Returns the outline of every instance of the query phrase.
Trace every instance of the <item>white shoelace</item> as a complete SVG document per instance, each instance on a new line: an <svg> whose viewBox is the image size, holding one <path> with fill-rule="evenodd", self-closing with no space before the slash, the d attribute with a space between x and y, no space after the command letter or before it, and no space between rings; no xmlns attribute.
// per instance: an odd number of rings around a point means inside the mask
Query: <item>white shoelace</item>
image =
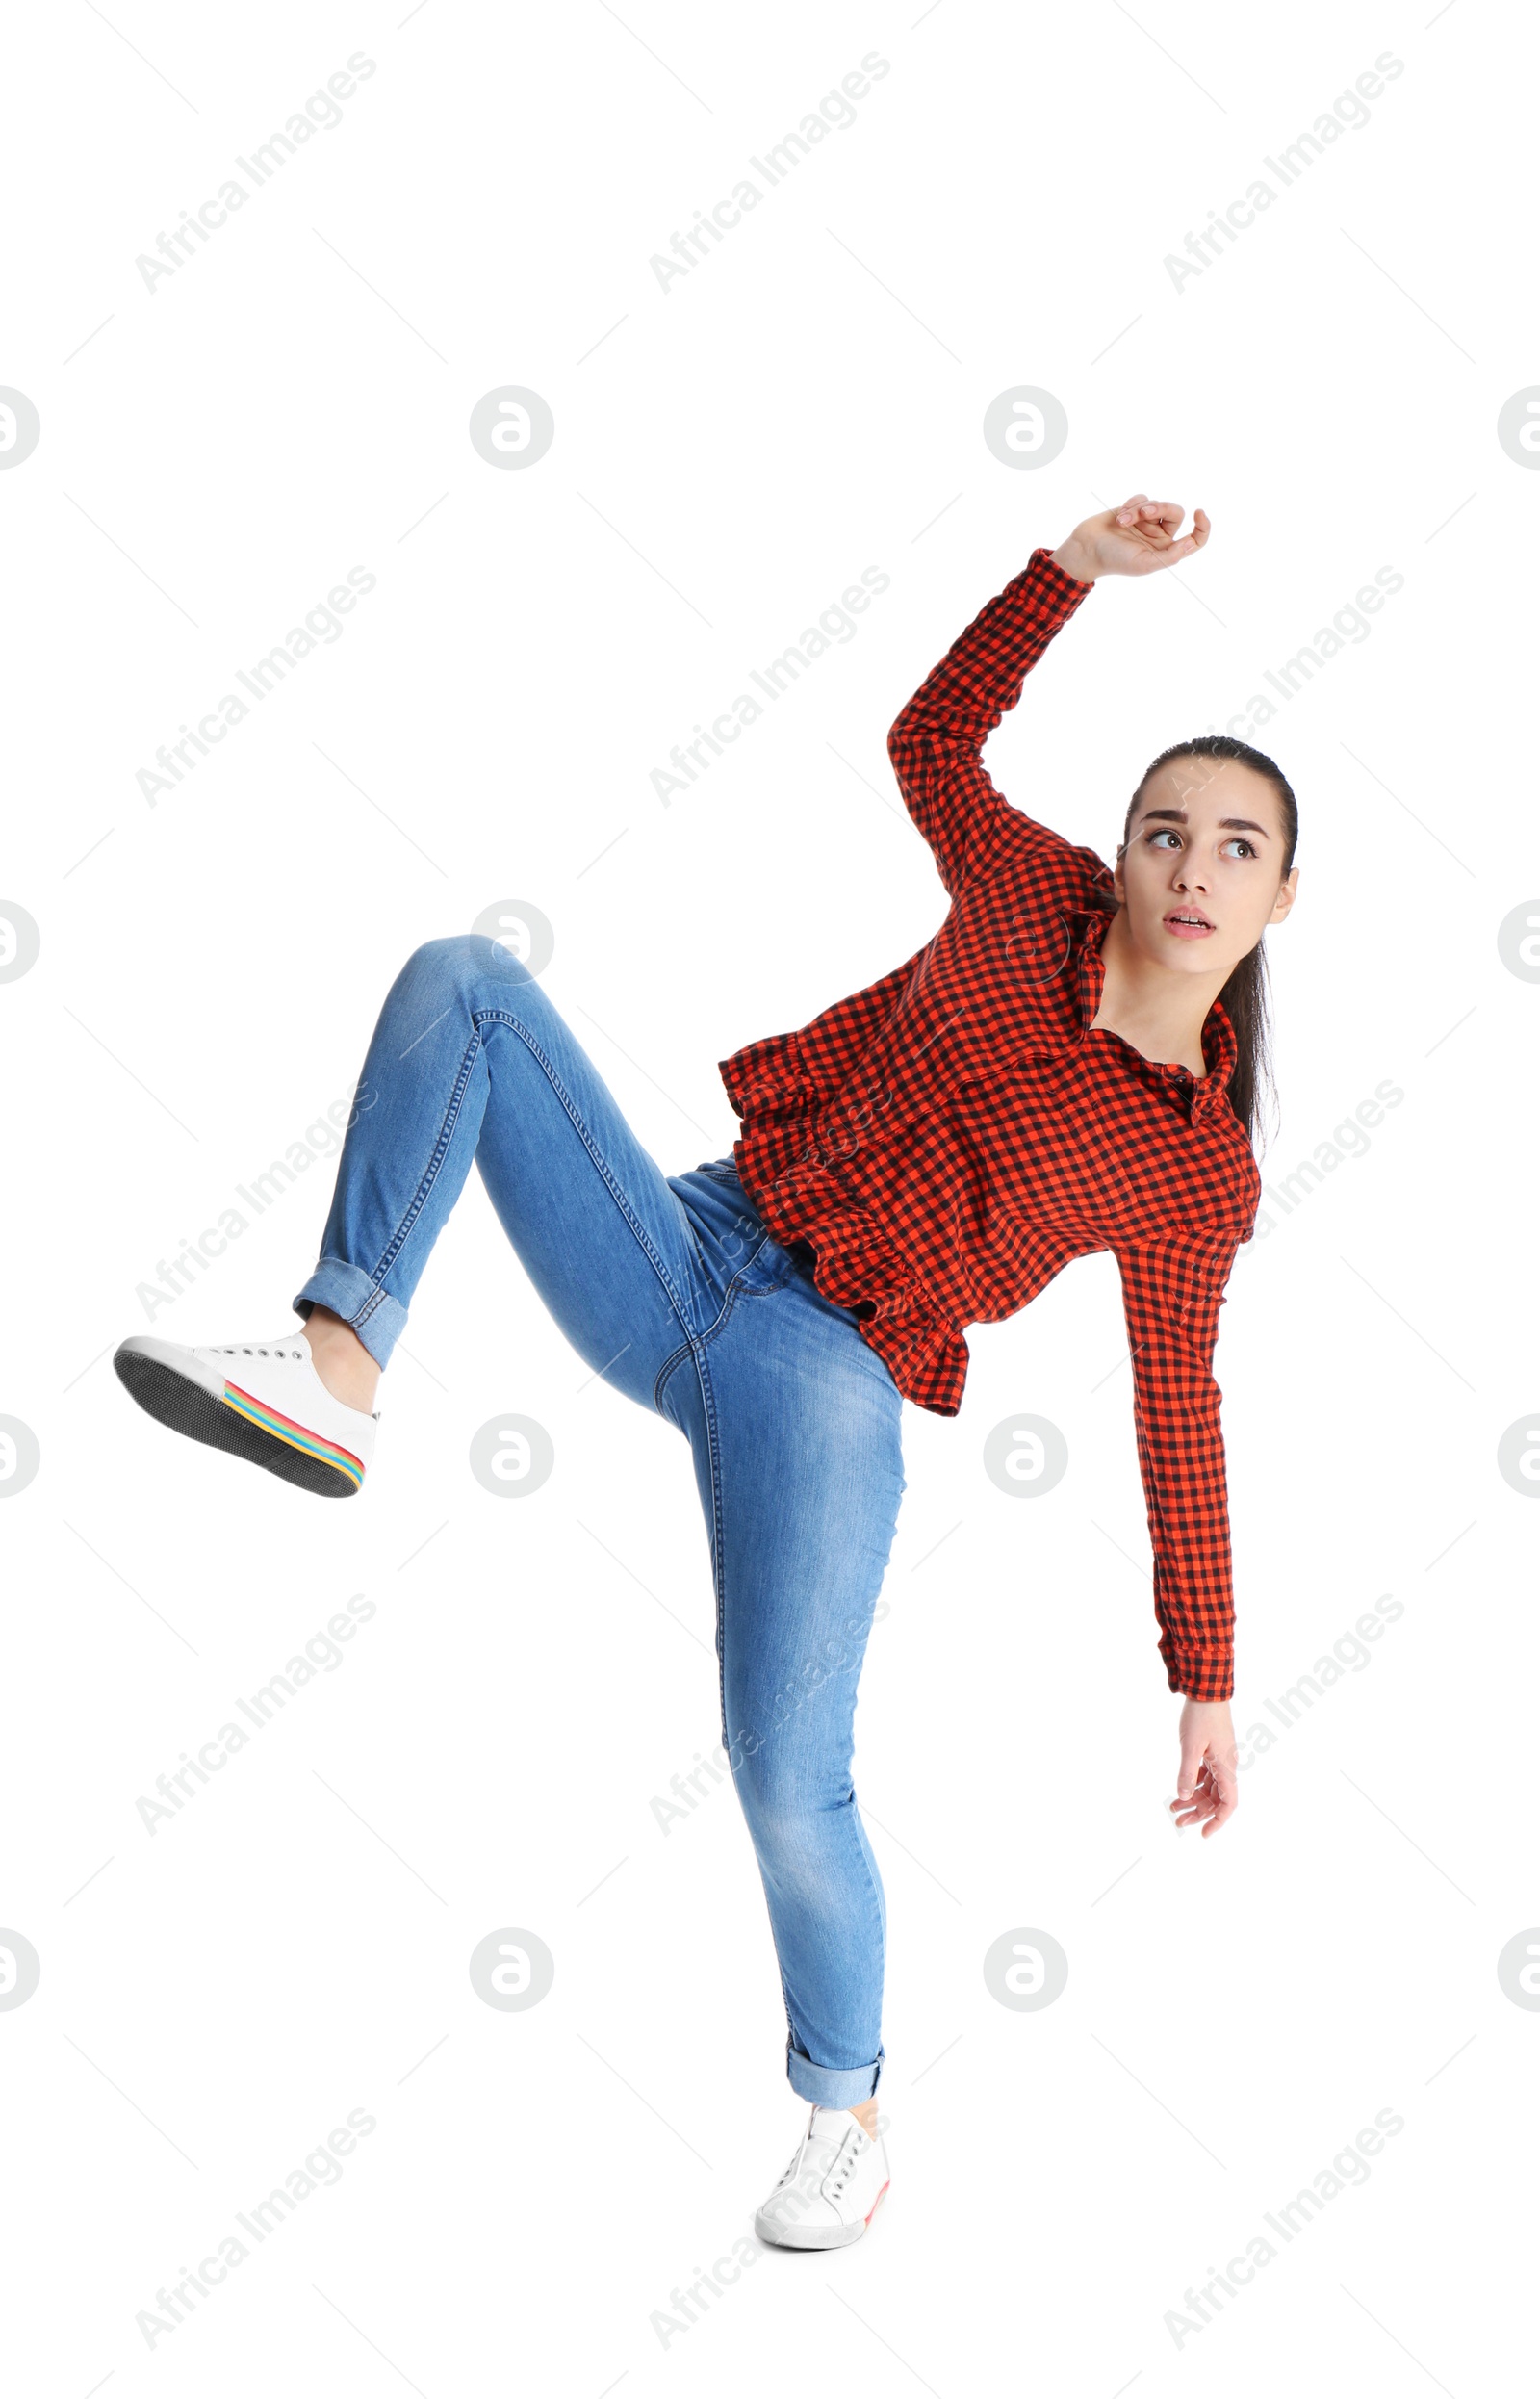
<svg viewBox="0 0 1540 2399"><path fill-rule="evenodd" d="M853 2122L852 2128L841 2136L836 2147L833 2135L826 2133L815 2136L810 2131L805 2135L783 2177L778 2188L783 2190L799 2181L801 2170L808 2160L817 2175L817 2188L836 2201L853 2176L861 2152L861 2142L853 2136L862 2133L862 2128ZM820 2161L818 2154L832 2151L827 2163Z"/></svg>

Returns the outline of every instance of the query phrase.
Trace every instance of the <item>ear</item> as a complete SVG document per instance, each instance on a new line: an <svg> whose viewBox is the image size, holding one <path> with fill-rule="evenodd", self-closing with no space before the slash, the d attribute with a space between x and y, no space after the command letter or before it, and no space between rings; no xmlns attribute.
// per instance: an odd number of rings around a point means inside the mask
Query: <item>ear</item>
<svg viewBox="0 0 1540 2399"><path fill-rule="evenodd" d="M1279 923L1286 919L1291 911L1296 896L1299 868L1295 866L1281 884L1269 921L1273 924Z"/></svg>

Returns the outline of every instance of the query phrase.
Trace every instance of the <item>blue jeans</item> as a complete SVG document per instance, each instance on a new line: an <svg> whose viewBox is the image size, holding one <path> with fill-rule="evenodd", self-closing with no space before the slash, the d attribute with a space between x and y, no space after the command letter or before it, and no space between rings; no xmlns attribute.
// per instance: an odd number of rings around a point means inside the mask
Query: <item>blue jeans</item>
<svg viewBox="0 0 1540 2399"><path fill-rule="evenodd" d="M886 1364L860 1336L854 1314L825 1299L796 1257L771 1237L741 1188L731 1157L667 1178L636 1140L597 1071L535 978L492 940L465 934L426 943L410 958L388 993L366 1058L363 1099L345 1143L318 1267L293 1303L302 1316L317 1303L346 1321L380 1366L387 1364L428 1254L475 1163L510 1241L558 1327L595 1374L674 1425L690 1443L714 1573L722 1738L761 1872L787 2008L787 2078L802 2098L836 2107L864 2102L879 2082L886 1905L849 1772L857 1685L903 1491L899 1392Z"/></svg>

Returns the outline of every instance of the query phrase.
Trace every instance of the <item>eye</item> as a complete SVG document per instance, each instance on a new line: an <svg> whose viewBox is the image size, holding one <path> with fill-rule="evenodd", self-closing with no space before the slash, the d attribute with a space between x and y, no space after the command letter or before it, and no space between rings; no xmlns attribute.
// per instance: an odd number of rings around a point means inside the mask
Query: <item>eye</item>
<svg viewBox="0 0 1540 2399"><path fill-rule="evenodd" d="M1254 859L1260 855L1251 841L1245 836L1236 836L1223 846L1228 849Z"/></svg>
<svg viewBox="0 0 1540 2399"><path fill-rule="evenodd" d="M1156 827L1146 835L1146 846L1154 847L1167 840L1179 845L1181 836L1171 827Z"/></svg>

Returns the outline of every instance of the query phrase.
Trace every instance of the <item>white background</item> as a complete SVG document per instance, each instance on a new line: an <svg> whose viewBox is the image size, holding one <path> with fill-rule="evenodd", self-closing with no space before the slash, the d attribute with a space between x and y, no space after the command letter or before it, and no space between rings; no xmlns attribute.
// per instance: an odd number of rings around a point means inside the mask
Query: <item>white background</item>
<svg viewBox="0 0 1540 2399"><path fill-rule="evenodd" d="M38 964L2 986L10 1262L0 1406L37 1433L41 1470L6 1510L3 1922L42 1959L36 1996L0 2017L12 2374L27 2394L785 2390L1158 2392L1504 2387L1527 2348L1537 2019L1499 1988L1498 1951L1540 1918L1533 1851L1534 1516L1496 1468L1500 1435L1536 1402L1529 1120L1538 991L1500 962L1497 925L1540 891L1529 721L1536 478L1499 446L1499 408L1539 376L1528 244L1534 34L1471 8L1143 9L632 6L198 9L119 0L18 20L4 102L8 294L0 376L40 411L35 455L3 476L8 839L2 892L41 927ZM110 1349L147 1319L137 1290L352 1086L382 990L412 947L517 896L555 928L548 986L667 1172L724 1154L735 1130L714 1062L870 980L929 938L945 900L886 768L886 727L948 643L1040 544L1139 489L1209 510L1210 547L1178 572L1095 589L989 747L995 780L1031 812L1109 857L1144 762L1239 710L1385 566L1405 584L1258 734L1300 796L1299 904L1270 938L1282 1121L1262 1171L1275 1185L1386 1079L1403 1102L1236 1265L1220 1335L1245 1731L1387 1591L1401 1616L1245 1774L1236 1820L1212 1843L1170 1832L1177 1709L1157 1656L1116 1269L1082 1261L1016 1321L978 1335L960 1419L905 1411L909 1494L860 1694L856 1776L888 1890L890 2195L867 2241L834 2257L765 2253L683 2331L651 2321L746 2231L798 2133L769 1929L747 1835L726 1786L664 1837L650 1803L717 1738L707 1552L683 1443L587 1374L543 1316L474 1179L422 1285L365 1496L337 1510L160 1431L115 1382ZM154 1323L188 1341L275 1333L312 1261L333 1170L321 1160ZM377 1606L345 1656L153 1837L135 1806L359 1589ZM649 776L871 564L892 586L736 747L665 809ZM152 807L135 777L357 564L378 579L341 632ZM355 2108L376 2120L346 2166L152 2350L135 2321ZM890 70L757 209L665 293L648 262L874 51ZM152 292L135 263L360 50L377 70L260 192ZM1385 2108L1404 2128L1207 2327L1177 2341L1164 2319ZM1404 70L1232 246L1177 291L1164 262L1390 51ZM984 1436L1021 1408L1064 1428L1070 1473L1032 1505L987 1482ZM516 1506L472 1480L470 1435L509 1408L550 1429L556 1471ZM475 401L509 382L546 397L556 439L527 472L495 472L467 439ZM500 1926L537 1931L557 1962L547 2000L498 2014L470 1986L471 1948ZM1070 437L1039 472L1002 466L980 435L988 402L1017 383L1059 397ZM1044 2012L1010 2012L985 1988L986 1948L1021 1925L1064 1944L1069 1985Z"/></svg>

